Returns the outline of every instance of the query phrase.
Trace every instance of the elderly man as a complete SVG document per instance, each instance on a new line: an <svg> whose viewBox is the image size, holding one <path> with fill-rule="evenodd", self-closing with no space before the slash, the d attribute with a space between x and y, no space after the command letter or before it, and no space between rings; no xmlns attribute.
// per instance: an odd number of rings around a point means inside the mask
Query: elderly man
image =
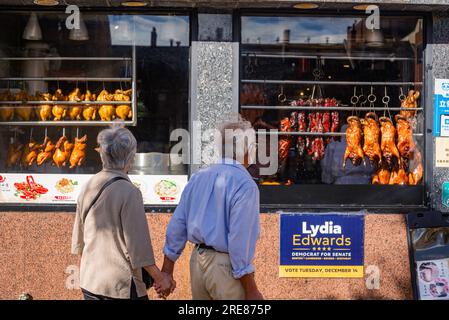
<svg viewBox="0 0 449 320"><path fill-rule="evenodd" d="M255 133L248 121L226 122L221 128L221 141L227 156L221 158L219 162L201 170L192 176L182 195L180 202L168 226L164 251L165 256L162 271L173 275L174 264L181 254L187 241L194 243L195 247L192 253L190 263L191 285L193 299L198 300L246 299L251 300L263 299L254 280L254 267L252 262L259 232L259 190L246 168L251 161L251 151L255 145Z"/></svg>

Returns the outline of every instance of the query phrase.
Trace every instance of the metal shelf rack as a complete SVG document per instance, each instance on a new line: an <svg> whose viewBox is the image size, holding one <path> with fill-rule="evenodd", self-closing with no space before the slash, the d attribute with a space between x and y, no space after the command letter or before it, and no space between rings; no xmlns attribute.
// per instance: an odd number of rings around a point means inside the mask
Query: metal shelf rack
<svg viewBox="0 0 449 320"><path fill-rule="evenodd" d="M136 82L136 48L132 47L132 57L32 57L28 58L22 57L1 57L0 61L48 60L53 61L112 61L131 62L131 77L1 77L0 81L56 81L89 82L124 82L131 83L132 94L131 101L36 101L0 101L0 108L5 107L8 105L25 107L28 106L31 108L37 105L62 105L67 106L76 105L82 107L86 107L89 105L131 105L132 113L132 119L122 121L126 125L135 126L137 123L137 105ZM104 121L96 120L90 121L86 120L78 121L69 120L55 121L0 121L0 125L5 126L106 126L116 121Z"/></svg>

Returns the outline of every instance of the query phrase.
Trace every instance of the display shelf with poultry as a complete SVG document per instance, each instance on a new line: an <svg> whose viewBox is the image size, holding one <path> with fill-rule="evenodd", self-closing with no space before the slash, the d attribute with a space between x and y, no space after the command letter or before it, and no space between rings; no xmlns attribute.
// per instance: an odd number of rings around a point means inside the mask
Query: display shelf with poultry
<svg viewBox="0 0 449 320"><path fill-rule="evenodd" d="M98 95L87 89L84 93L76 86L66 97L64 90L60 88L53 93L49 92L44 93L38 92L33 96L29 95L24 89L14 95L9 90L5 91L0 94L0 125L43 125L47 126L70 125L108 125L117 118L123 120L126 125L134 125L136 121L133 111L135 102L132 95L133 89L116 89L114 93L110 94L106 89L102 90Z"/></svg>

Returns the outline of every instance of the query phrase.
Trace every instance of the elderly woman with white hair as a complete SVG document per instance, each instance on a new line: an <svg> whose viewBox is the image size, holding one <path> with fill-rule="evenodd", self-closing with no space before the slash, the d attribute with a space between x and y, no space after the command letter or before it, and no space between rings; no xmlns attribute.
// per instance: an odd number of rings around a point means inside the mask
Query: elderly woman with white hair
<svg viewBox="0 0 449 320"><path fill-rule="evenodd" d="M78 199L72 238L72 254L81 254L80 271L80 286L86 300L129 299L148 299L147 287L143 278L145 271L154 279L154 283L162 292L161 296L165 297L173 291L175 284L171 277L160 271L156 265L143 204L142 194L131 182L127 174L130 168L136 152L136 140L129 130L118 125L100 132L97 139L99 146L97 150L100 154L104 169L92 177L84 187Z"/></svg>

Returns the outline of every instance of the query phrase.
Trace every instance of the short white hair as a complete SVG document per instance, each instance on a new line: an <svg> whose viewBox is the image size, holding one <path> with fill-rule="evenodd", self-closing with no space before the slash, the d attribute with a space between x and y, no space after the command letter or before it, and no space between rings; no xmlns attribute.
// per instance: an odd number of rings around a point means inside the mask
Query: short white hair
<svg viewBox="0 0 449 320"><path fill-rule="evenodd" d="M122 170L131 164L134 159L136 152L137 142L132 133L121 124L114 124L110 128L102 130L98 135L97 140L99 147L100 156L103 164L103 168L108 169Z"/></svg>
<svg viewBox="0 0 449 320"><path fill-rule="evenodd" d="M217 140L222 142L218 144L218 148L221 155L238 161L243 162L245 156L249 151L250 146L256 142L256 134L250 122L238 115L231 120L222 121L218 126L218 133L219 135Z"/></svg>

